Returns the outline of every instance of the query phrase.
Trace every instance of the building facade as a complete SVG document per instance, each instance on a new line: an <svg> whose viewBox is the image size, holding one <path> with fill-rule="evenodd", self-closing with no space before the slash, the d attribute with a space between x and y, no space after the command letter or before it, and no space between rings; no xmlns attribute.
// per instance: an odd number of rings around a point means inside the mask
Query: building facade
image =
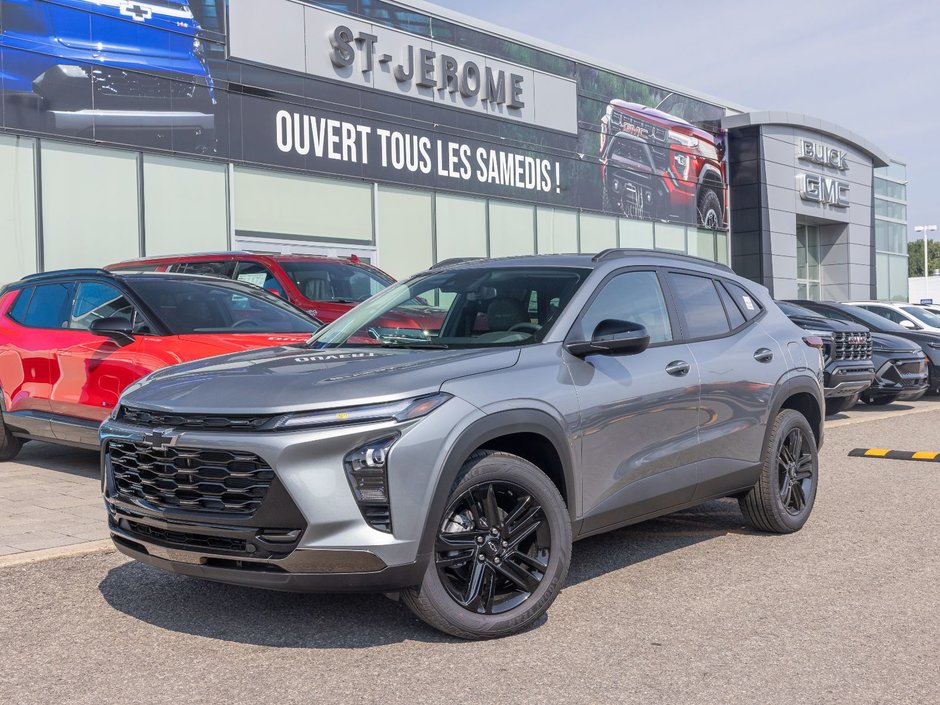
<svg viewBox="0 0 940 705"><path fill-rule="evenodd" d="M132 257L225 249L360 256L400 278L450 257L596 251L619 246L680 251L728 263L782 297L865 298L897 292L889 276L898 263L893 241L875 238L880 209L897 205L889 194L876 203L872 185L893 184L886 155L863 139L838 126L793 114L749 113L740 106L674 87L417 0L265 0L99 0L13 1L0 4L0 48L4 68L0 174L0 219L7 258L0 261L0 283L37 270L102 265Z"/></svg>

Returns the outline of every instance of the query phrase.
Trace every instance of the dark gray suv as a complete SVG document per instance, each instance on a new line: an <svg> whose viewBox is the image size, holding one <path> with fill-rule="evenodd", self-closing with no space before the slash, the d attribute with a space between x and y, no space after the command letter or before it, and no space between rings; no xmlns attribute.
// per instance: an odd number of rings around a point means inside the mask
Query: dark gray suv
<svg viewBox="0 0 940 705"><path fill-rule="evenodd" d="M112 538L121 552L158 568L223 582L285 590L368 590L396 592L419 617L440 630L469 639L511 634L538 619L559 593L568 569L572 541L720 497L737 496L746 519L758 530L785 533L801 529L815 502L823 412L821 340L792 324L761 287L710 261L649 251L611 250L595 255L561 255L446 262L379 293L322 330L306 344L223 356L157 371L129 388L101 430L104 490ZM389 314L420 311L424 330L388 328Z"/></svg>

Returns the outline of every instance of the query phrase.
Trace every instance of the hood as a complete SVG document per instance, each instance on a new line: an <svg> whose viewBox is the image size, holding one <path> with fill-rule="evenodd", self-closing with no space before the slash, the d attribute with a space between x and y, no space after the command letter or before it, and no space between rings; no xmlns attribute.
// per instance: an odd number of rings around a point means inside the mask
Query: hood
<svg viewBox="0 0 940 705"><path fill-rule="evenodd" d="M129 387L120 403L147 409L183 413L269 414L374 403L435 393L448 380L513 366L519 358L519 349L473 350L406 350L351 348L321 350L281 347L233 354L161 369Z"/></svg>
<svg viewBox="0 0 940 705"><path fill-rule="evenodd" d="M210 334L200 335L196 334L175 336L177 343L165 349L166 354L175 358L180 363L202 359L208 357L264 348L301 344L310 338L312 334L298 334L286 333L284 334Z"/></svg>
<svg viewBox="0 0 940 705"><path fill-rule="evenodd" d="M836 332L867 332L862 326L854 326L844 322L822 317L791 315L787 317L794 323L802 328L809 330Z"/></svg>
<svg viewBox="0 0 940 705"><path fill-rule="evenodd" d="M703 141L710 143L715 143L715 135L693 125L684 119L651 107L636 103L615 99L609 103L621 112L634 113L636 116L666 129L675 129L680 132L691 134Z"/></svg>
<svg viewBox="0 0 940 705"><path fill-rule="evenodd" d="M199 27L186 0L58 0L57 4L48 6L56 40L70 48L89 51L99 56L122 54L165 59L170 58L193 58L193 41L199 32Z"/></svg>
<svg viewBox="0 0 940 705"><path fill-rule="evenodd" d="M909 352L913 354L922 354L923 350L918 343L897 336L881 333L873 332L871 335L872 339L873 349L883 351L897 351Z"/></svg>

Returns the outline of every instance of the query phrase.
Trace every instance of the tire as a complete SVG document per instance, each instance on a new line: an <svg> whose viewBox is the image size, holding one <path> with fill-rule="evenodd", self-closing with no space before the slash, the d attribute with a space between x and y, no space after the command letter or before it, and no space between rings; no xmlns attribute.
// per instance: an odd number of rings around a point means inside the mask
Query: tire
<svg viewBox="0 0 940 705"><path fill-rule="evenodd" d="M826 416L834 415L851 408L857 404L860 398L858 394L854 394L846 397L838 397L826 399Z"/></svg>
<svg viewBox="0 0 940 705"><path fill-rule="evenodd" d="M13 460L19 453L23 446L25 441L12 435L0 416L0 462Z"/></svg>
<svg viewBox="0 0 940 705"><path fill-rule="evenodd" d="M712 230L718 230L721 226L723 218L723 209L720 198L716 192L710 188L705 188L700 191L697 201L698 217L699 225L704 228Z"/></svg>
<svg viewBox="0 0 940 705"><path fill-rule="evenodd" d="M568 572L572 541L570 517L564 501L552 481L534 465L519 457L504 452L477 451L465 463L449 496L447 506L436 527L435 548L420 587L403 590L402 600L418 617L432 627L450 635L469 640L502 637L524 629L543 615L559 593ZM515 576L515 582L506 577L506 572ZM489 522L490 515L498 517L496 522Z"/></svg>
<svg viewBox="0 0 940 705"><path fill-rule="evenodd" d="M818 454L815 437L805 416L794 410L783 408L774 420L764 453L764 460L760 479L744 496L739 498L739 504L746 520L754 529L774 533L790 533L800 530L810 516L815 499L818 477ZM791 462L794 446L790 439L797 433L802 439L796 463ZM781 464L786 466L785 471L781 473ZM789 458L784 452L789 450Z"/></svg>

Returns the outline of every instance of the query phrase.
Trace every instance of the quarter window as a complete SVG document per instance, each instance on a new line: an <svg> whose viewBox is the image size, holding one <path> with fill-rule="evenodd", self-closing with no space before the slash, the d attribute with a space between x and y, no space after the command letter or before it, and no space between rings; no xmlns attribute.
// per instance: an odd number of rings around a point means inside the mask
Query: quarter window
<svg viewBox="0 0 940 705"><path fill-rule="evenodd" d="M725 281L721 283L723 287L729 294L746 320L749 321L757 317L763 309L758 301L743 288L735 283Z"/></svg>
<svg viewBox="0 0 940 705"><path fill-rule="evenodd" d="M16 300L10 310L9 315L13 320L24 325L27 310L29 305L30 299L33 293L33 288L29 287L20 291Z"/></svg>
<svg viewBox="0 0 940 705"><path fill-rule="evenodd" d="M585 338L590 338L599 323L604 320L610 319L642 324L649 332L651 344L668 342L673 339L672 330L664 297L656 273L651 271L635 271L617 275L610 280L589 306L582 319L582 333Z"/></svg>
<svg viewBox="0 0 940 705"><path fill-rule="evenodd" d="M670 284L677 298L677 304L684 323L685 335L691 339L711 337L727 334L730 330L728 319L713 280L706 277L685 274L672 273L668 275Z"/></svg>

